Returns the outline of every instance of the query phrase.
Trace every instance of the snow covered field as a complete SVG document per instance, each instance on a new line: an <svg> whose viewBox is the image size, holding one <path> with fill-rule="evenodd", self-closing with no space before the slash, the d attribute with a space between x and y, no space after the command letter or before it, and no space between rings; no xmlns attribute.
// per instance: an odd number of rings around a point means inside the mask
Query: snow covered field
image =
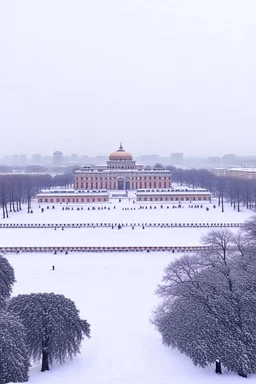
<svg viewBox="0 0 256 384"><path fill-rule="evenodd" d="M210 229L204 228L147 228L143 229L139 228L132 229L130 226L121 230L108 228L89 228L67 229L62 231L59 227L56 231L52 228L48 229L0 229L1 240L0 243L2 247L7 247L42 246L132 246L189 246L200 245L201 236L208 233ZM234 232L238 229L232 229Z"/></svg>
<svg viewBox="0 0 256 384"><path fill-rule="evenodd" d="M234 374L226 372L221 376L214 374L214 367L203 369L194 367L188 359L177 352L163 347L159 335L149 321L154 306L158 303L158 299L154 294L156 288L161 279L165 266L178 255L166 252L142 253L143 252L129 253L73 253L68 255L62 254L20 254L6 255L14 267L17 281L13 294L36 292L50 292L61 293L74 300L81 312L81 316L91 324L91 339L84 341L81 355L62 366L53 366L50 372L40 373L40 366L32 367L30 382L34 384L78 384L82 383L99 384L203 384L241 382L243 379ZM19 213L11 213L9 219L0 219L0 224L15 223L179 223L242 223L254 213L242 207L242 212L238 213L226 205L224 214L219 207L213 210L213 204L205 203L202 208L189 208L187 203L181 208L173 208L164 204L152 204L153 209L139 209L140 205L127 200L120 203L116 200L112 200L107 209L97 209L106 205L95 205L96 210L92 210L92 206L84 205L84 209L77 211L77 206L72 210L62 210L62 205L56 205L55 209L47 209L42 213L37 203L32 206L34 214L27 214L25 208ZM7 246L134 246L139 245L172 246L198 245L202 235L208 232L208 228L155 228L125 227L121 230L108 228L49 229L0 229L0 246ZM256 377L250 377L251 382L256 382ZM50 270L53 264L57 270ZM206 212L206 205L210 210Z"/></svg>
<svg viewBox="0 0 256 384"><path fill-rule="evenodd" d="M168 223L241 223L253 215L253 211L244 209L239 213L226 204L224 214L219 207L213 208L214 203L204 203L202 208L189 208L189 204L185 204L180 208L172 208L173 205L163 204L163 209L160 204L152 204L152 209L147 204L147 209L141 209L139 204L127 199L119 203L117 199L112 199L110 204L84 205L82 210L76 210L82 205L68 205L69 210L62 210L62 205L55 205L55 209L47 209L45 204L43 214L37 203L32 206L33 214L27 214L24 206L22 213L11 213L9 219L0 220L0 224L15 223L19 224L32 223L36 224L67 223L115 223L132 224ZM1 246L85 246L186 246L199 245L201 237L208 232L208 228L149 228L135 227L133 231L131 227L125 227L121 230L108 228L85 228L71 229L65 228L65 230L51 228L47 229L8 229L0 228ZM111 210L98 208L110 207ZM208 206L210 211L205 211Z"/></svg>
<svg viewBox="0 0 256 384"><path fill-rule="evenodd" d="M158 298L154 294L157 285L160 281L165 267L176 255L165 253L151 253L99 254L88 254L56 255L50 254L31 254L9 255L8 259L15 269L17 282L14 289L14 294L36 292L50 292L61 293L74 300L81 312L81 316L89 321L91 325L91 339L84 341L81 355L62 366L54 366L49 372L41 373L39 365L31 369L30 383L35 384L137 384L182 384L243 383L244 379L235 374L226 372L221 376L217 376L214 372L214 367L203 369L194 367L188 359L176 351L163 347L161 343L161 338L149 321L152 310L158 302ZM250 375L249 381L256 384L256 377ZM53 263L57 267L55 271L50 270Z"/></svg>
<svg viewBox="0 0 256 384"><path fill-rule="evenodd" d="M55 209L49 204L50 209L46 209L47 205L41 205L44 209L43 214L38 204L32 204L33 214L27 214L25 205L23 211L18 213L11 213L9 219L0 219L0 224L15 223L94 223L173 223L240 223L252 216L255 213L241 206L241 212L234 211L229 204L225 204L225 212L221 213L221 208L216 205L216 200L212 203L202 203L203 208L188 208L189 204L182 204L182 208L172 208L173 204L167 204L163 203L163 209L160 203L150 204L143 204L147 209L140 209L141 203L133 203L133 200L123 200L120 204L117 199L112 199L109 204L104 204L84 205L82 210L76 211L79 206L81 209L81 204L77 205L55 205ZM61 210L69 206L70 210ZM209 211L206 211L206 207L209 207ZM216 206L215 210L213 207L214 203ZM91 210L94 205L95 210ZM105 207L107 209L97 209ZM150 205L153 207L151 210Z"/></svg>

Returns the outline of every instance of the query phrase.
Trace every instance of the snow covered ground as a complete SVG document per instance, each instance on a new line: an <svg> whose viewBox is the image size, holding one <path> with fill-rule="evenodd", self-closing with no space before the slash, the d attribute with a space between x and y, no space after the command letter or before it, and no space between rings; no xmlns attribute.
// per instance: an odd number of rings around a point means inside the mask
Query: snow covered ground
<svg viewBox="0 0 256 384"><path fill-rule="evenodd" d="M161 343L161 338L149 321L152 310L158 302L158 298L154 294L157 285L161 279L164 267L176 256L170 253L143 253L99 254L88 254L57 255L49 254L31 254L9 255L8 259L15 269L17 282L13 294L36 292L50 292L61 293L74 300L81 312L81 316L89 321L91 325L91 339L84 341L81 355L62 366L54 366L49 372L41 373L39 365L32 368L30 380L32 384L134 384L213 384L223 382L227 384L243 383L244 379L232 373L226 372L221 376L217 376L214 372L214 367L203 369L193 366L191 361L176 351L163 347ZM252 376L248 379L256 384L256 377ZM54 263L56 271L50 270Z"/></svg>
<svg viewBox="0 0 256 384"><path fill-rule="evenodd" d="M144 230L140 227L136 227L133 231L131 227L125 227L121 230L108 228L89 228L67 229L61 230L61 228L54 230L53 228L45 229L40 228L36 229L0 229L1 238L0 243L2 247L6 247L45 246L135 246L189 246L200 245L200 241L201 237L210 231L206 228L145 228ZM232 229L233 232L239 229Z"/></svg>
<svg viewBox="0 0 256 384"><path fill-rule="evenodd" d="M166 252L145 253L139 252L129 253L73 253L68 255L62 254L20 254L6 255L14 267L17 281L13 294L36 292L50 292L61 293L74 300L81 312L81 316L87 319L91 325L91 339L84 341L81 355L62 366L53 366L50 372L40 373L40 365L32 367L30 383L35 384L78 384L82 383L99 384L188 384L237 383L245 380L227 371L221 376L215 375L213 367L202 369L194 367L189 359L177 352L162 346L160 337L149 321L154 306L158 303L158 299L154 294L157 285L161 280L165 266L178 255ZM56 205L54 209L45 209L44 214L36 203L32 206L34 214L27 214L25 208L20 213L11 213L9 219L1 219L0 223L147 223L240 223L252 216L253 212L242 208L242 212L238 213L226 205L224 214L219 207L213 210L213 204L204 203L202 208L188 208L188 204L184 204L182 208L173 208L164 204L151 204L158 208L139 209L141 205L125 199L121 203L113 199L108 205L95 205L96 210L92 210L92 206L84 205L84 209L77 211L77 206L72 210L62 210L62 205ZM93 246L180 245L198 245L202 235L208 232L208 228L140 228L125 227L121 230L108 228L48 229L0 229L0 246ZM256 382L256 377L250 377L251 382ZM51 270L51 265L55 265L56 271ZM109 209L97 209L105 206ZM210 210L206 212L206 205Z"/></svg>
<svg viewBox="0 0 256 384"><path fill-rule="evenodd" d="M185 204L180 208L172 208L173 205L163 204L163 209L160 204L152 204L150 209L150 204L144 205L144 209L140 209L141 205L133 202L133 200L123 199L120 204L117 199L112 199L110 204L83 205L83 210L76 210L82 205L68 205L69 210L62 210L63 205L55 205L55 209L47 209L45 204L43 214L37 203L32 206L33 214L26 213L25 206L22 212L10 214L10 219L0 219L0 224L15 223L54 224L63 223L108 223L139 224L170 223L241 223L253 215L253 211L243 208L239 213L226 204L224 214L219 207L213 208L214 203L204 203L202 208L189 208L189 204ZM186 246L199 245L201 237L208 232L207 228L148 228L143 229L137 226L133 231L131 227L125 227L121 230L106 228L85 228L71 229L65 228L65 230L51 228L47 229L6 229L0 228L1 246L109 246ZM110 207L111 210L98 208ZM208 206L210 211L205 211Z"/></svg>
<svg viewBox="0 0 256 384"><path fill-rule="evenodd" d="M133 203L133 200L123 200L120 204L117 199L112 199L109 204L97 204L83 205L83 210L77 210L78 207L81 208L82 204L74 205L55 205L55 209L51 209L52 205L49 205L50 209L46 209L47 205L41 205L44 209L43 214L38 204L32 204L33 214L27 214L25 205L22 212L15 213L11 213L9 219L0 219L0 224L15 223L93 223L173 223L240 223L252 216L255 213L241 206L241 212L234 211L229 204L225 204L225 212L221 213L221 208L217 206L215 201L212 203L202 203L203 208L190 208L188 203L182 204L182 208L172 208L174 204L169 204L163 203L163 209L160 203L148 204ZM70 210L61 210L69 206ZM144 209L140 209L140 206L144 206ZM206 211L206 207L209 207L209 211ZM216 205L215 210L212 206ZM107 209L98 209L105 207Z"/></svg>

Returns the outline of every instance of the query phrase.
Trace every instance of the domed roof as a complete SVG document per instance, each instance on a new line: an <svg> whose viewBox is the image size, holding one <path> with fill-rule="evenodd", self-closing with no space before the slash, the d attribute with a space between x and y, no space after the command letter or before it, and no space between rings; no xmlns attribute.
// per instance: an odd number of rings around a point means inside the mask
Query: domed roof
<svg viewBox="0 0 256 384"><path fill-rule="evenodd" d="M126 152L123 148L122 144L120 144L120 146L118 150L110 154L109 159L110 160L131 160L133 159L132 155L128 152Z"/></svg>

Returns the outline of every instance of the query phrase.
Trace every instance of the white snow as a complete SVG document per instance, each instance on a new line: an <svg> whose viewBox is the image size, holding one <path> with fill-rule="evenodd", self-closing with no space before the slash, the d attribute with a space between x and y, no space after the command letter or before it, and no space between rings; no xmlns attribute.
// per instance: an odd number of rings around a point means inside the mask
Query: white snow
<svg viewBox="0 0 256 384"><path fill-rule="evenodd" d="M7 256L15 269L17 282L13 294L36 292L50 292L61 293L74 300L81 313L81 317L87 319L91 325L91 339L83 342L82 353L72 361L60 366L53 366L49 372L41 373L39 364L31 369L30 384L82 384L86 383L95 384L208 384L224 382L228 384L242 383L244 379L240 378L235 374L224 371L222 376L217 376L214 372L214 366L203 369L193 366L190 360L176 351L162 346L160 337L149 321L154 306L158 303L158 299L154 294L157 285L161 279L164 267L173 259L174 255L166 253L157 253L97 254L87 254L58 255L48 254L24 254ZM256 376L250 376L250 382L256 382ZM50 270L54 263L56 271Z"/></svg>
<svg viewBox="0 0 256 384"><path fill-rule="evenodd" d="M107 228L88 228L68 229L66 228L62 231L59 227L56 231L52 228L46 229L0 229L2 247L49 246L186 246L199 245L201 236L207 233L210 230L206 228L148 228L143 229L136 227L133 231L131 227L123 228L122 230Z"/></svg>
<svg viewBox="0 0 256 384"><path fill-rule="evenodd" d="M87 204L63 204L61 205L55 204L55 209L52 209L53 204L40 204L44 209L43 214L38 204L33 204L32 208L34 213L30 215L26 213L25 205L22 212L11 213L9 219L0 219L0 224L15 223L109 223L241 223L252 216L254 212L241 206L241 212L234 211L229 204L225 204L225 212L221 213L221 208L216 205L217 201L202 203L198 204L203 206L203 208L188 208L190 204L184 203L181 208L172 208L173 205L178 206L177 204L155 203L133 203L133 200L123 199L121 203L116 199L111 199L111 203ZM148 208L140 209L140 205ZM209 211L206 211L206 207L209 207ZM83 207L83 210L76 210ZM67 206L71 210L66 210ZM97 209L106 207L106 209ZM215 210L212 205L216 206ZM95 206L95 210L91 209ZM62 210L63 206L65 210Z"/></svg>
<svg viewBox="0 0 256 384"><path fill-rule="evenodd" d="M30 383L35 384L78 384L82 383L97 384L208 384L224 382L229 384L241 383L243 379L232 373L226 372L221 376L214 374L214 367L203 369L193 366L191 361L176 351L163 347L159 335L149 321L153 309L159 300L154 293L168 263L179 255L166 252L137 253L126 253L90 253L50 254L46 253L14 254L6 256L14 267L17 281L14 288L14 295L33 292L50 292L61 293L74 300L81 312L81 316L87 319L91 325L91 339L84 341L81 355L61 366L53 366L49 372L40 373L40 364L32 368ZM62 211L62 205L55 205L55 209L45 209L44 214L36 203L32 206L34 214L27 214L24 207L22 212L11 214L9 219L0 220L0 224L9 223L168 223L240 223L252 216L253 212L242 208L242 212L238 213L226 205L224 214L219 207L213 210L213 204L205 203L202 208L188 208L188 204L184 204L183 208L167 209L167 204L161 209L159 204L153 204L157 209L139 209L140 205L124 199L121 203L113 199L110 204L95 205L96 210L87 210L88 206L84 205L84 211L76 211L77 205L69 205L75 209ZM121 230L104 228L54 229L0 229L1 246L94 245L198 245L201 235L209 231L205 228L134 228L126 227ZM110 210L97 210L98 207L110 206ZM256 376L251 376L250 381L256 383ZM55 265L55 271L50 270ZM210 208L207 213L206 206Z"/></svg>

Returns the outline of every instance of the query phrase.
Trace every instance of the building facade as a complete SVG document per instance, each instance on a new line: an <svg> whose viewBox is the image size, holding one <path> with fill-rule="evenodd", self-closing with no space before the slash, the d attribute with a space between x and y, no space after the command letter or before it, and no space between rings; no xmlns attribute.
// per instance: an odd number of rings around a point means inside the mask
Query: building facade
<svg viewBox="0 0 256 384"><path fill-rule="evenodd" d="M108 192L103 190L95 191L77 191L66 189L61 189L59 190L55 189L48 191L43 191L37 195L38 203L67 203L65 204L72 203L101 203L109 201L109 196Z"/></svg>
<svg viewBox="0 0 256 384"><path fill-rule="evenodd" d="M63 165L63 153L59 151L55 151L53 154L53 165L59 166L57 165Z"/></svg>
<svg viewBox="0 0 256 384"><path fill-rule="evenodd" d="M201 202L211 202L211 194L208 190L204 189L191 189L187 188L183 189L179 189L178 189L145 190L137 190L136 197L138 202L171 202L176 203L185 202L191 203L200 201Z"/></svg>
<svg viewBox="0 0 256 384"><path fill-rule="evenodd" d="M255 180L256 178L256 168L245 168L241 167L239 168L216 168L211 170L211 172L215 175L219 177L223 176L240 179L244 179Z"/></svg>
<svg viewBox="0 0 256 384"><path fill-rule="evenodd" d="M114 190L134 190L146 188L171 188L171 171L164 169L152 169L149 167L144 167L136 163L131 154L124 150L121 143L118 150L110 154L109 159L106 164L107 165L92 167L84 167L74 173L74 190L95 190L99 189Z"/></svg>

